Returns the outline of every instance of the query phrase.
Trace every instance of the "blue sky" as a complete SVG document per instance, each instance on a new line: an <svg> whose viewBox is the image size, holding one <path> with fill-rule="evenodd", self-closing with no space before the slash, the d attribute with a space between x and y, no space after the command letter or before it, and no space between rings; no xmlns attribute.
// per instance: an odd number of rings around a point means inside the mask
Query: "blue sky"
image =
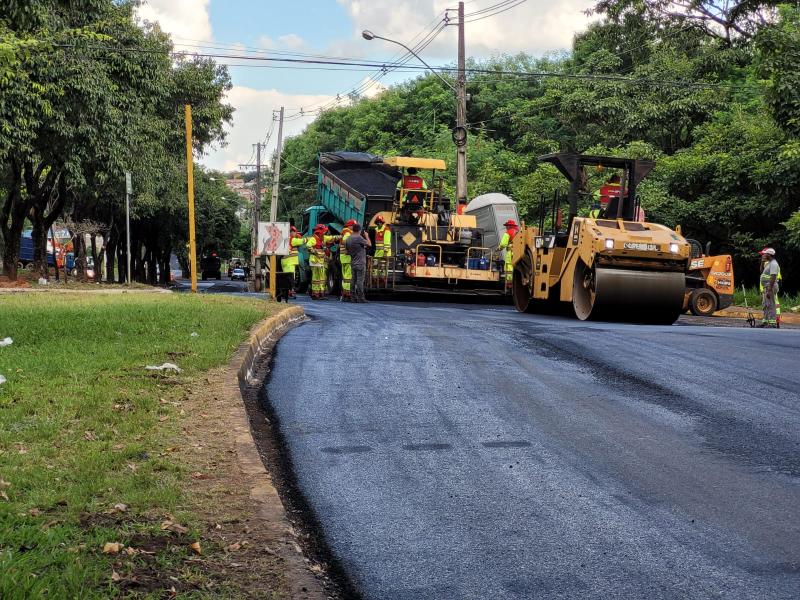
<svg viewBox="0 0 800 600"><path fill-rule="evenodd" d="M402 49L378 40L368 42L359 35L364 28L411 45L437 27L448 8L457 6L457 0L149 0L138 10L141 19L156 22L172 36L178 50L239 56L306 58L309 54L390 62ZM383 87L413 77L419 73L393 73L378 81L367 79L373 71L340 71L275 68L276 64L232 58L219 60L229 65L234 87L226 98L236 111L226 146L213 149L200 161L211 168L230 169L250 159L253 143L264 139L272 126L272 113L283 105L294 115L303 107L303 116L286 123L285 134L296 135L313 120L315 107L347 104L346 92L363 83L365 96L378 95ZM522 0L508 11L492 15L481 11L497 4L501 0L468 0L464 10L481 16L466 19L467 56L482 57L524 51L535 55L569 48L574 33L584 29L590 20L584 11L593 5L593 0ZM456 28L446 26L421 53L427 62L436 66L454 62L456 51ZM273 150L276 135L270 137L268 152Z"/></svg>

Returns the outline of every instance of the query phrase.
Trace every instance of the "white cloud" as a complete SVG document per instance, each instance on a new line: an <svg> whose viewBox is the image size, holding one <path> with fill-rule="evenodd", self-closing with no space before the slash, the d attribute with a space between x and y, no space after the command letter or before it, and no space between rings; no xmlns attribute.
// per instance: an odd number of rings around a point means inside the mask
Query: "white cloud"
<svg viewBox="0 0 800 600"><path fill-rule="evenodd" d="M372 77L366 77L359 83L359 87L363 90L362 95L368 98L373 98L379 95L387 89L387 86Z"/></svg>
<svg viewBox="0 0 800 600"><path fill-rule="evenodd" d="M333 99L329 95L292 95L283 93L278 90L261 90L240 86L234 86L227 95L226 101L235 107L233 124L228 133L227 146L210 152L201 162L208 167L225 171L238 169L239 164L247 163L252 156L253 144L264 139L271 126L273 110L277 110L282 106L286 107L286 115L298 113L300 108L304 108L309 114L284 122L284 138L299 134L317 115L312 109L327 103ZM277 122L266 151L262 153L262 161L266 163L270 160L275 147L277 136Z"/></svg>
<svg viewBox="0 0 800 600"><path fill-rule="evenodd" d="M502 53L526 52L540 54L548 51L569 48L575 32L584 29L591 19L584 12L595 4L594 0L530 0L505 12L486 18L479 18L491 13L476 14L470 19L469 14L497 4L498 0L481 0L466 6L465 32L467 56L478 57ZM407 0L401 3L382 0L337 0L350 16L354 26L353 37L359 39L363 29L373 30L376 34L412 45L420 41L415 36L420 32L427 32L446 8L451 8L456 4L451 0ZM434 57L438 59L455 60L457 28L448 26L423 53L424 57ZM376 40L362 43L381 44L392 53L401 50L397 46ZM457 20L457 13L451 12L452 23Z"/></svg>
<svg viewBox="0 0 800 600"><path fill-rule="evenodd" d="M211 22L208 7L211 0L148 0L137 9L138 16L143 20L154 22L158 22L162 30L172 35L175 41L188 40L210 41L213 39Z"/></svg>

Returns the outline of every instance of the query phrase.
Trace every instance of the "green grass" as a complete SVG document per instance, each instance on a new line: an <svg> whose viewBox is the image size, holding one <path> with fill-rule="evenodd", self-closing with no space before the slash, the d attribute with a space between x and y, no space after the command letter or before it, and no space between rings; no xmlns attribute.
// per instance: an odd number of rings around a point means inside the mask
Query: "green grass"
<svg viewBox="0 0 800 600"><path fill-rule="evenodd" d="M181 511L183 467L163 451L165 443L178 434L178 409L160 400L179 398L194 376L227 361L255 322L265 315L264 301L231 297L172 294L47 294L0 295L0 338L13 337L13 346L0 348L0 373L8 379L0 388L0 598L103 598L120 594L110 579L114 558L101 552L104 542L123 542L135 535L157 531L166 513L191 526L192 516ZM144 370L145 364L177 363L184 371L177 376L159 376ZM189 552L173 552L155 557L167 567ZM130 506L123 516L105 514L116 502Z"/></svg>
<svg viewBox="0 0 800 600"><path fill-rule="evenodd" d="M740 286L734 293L734 304L738 306L745 306L745 296L747 304L750 308L761 308L761 294L757 288L747 288L745 293ZM779 297L783 310L788 310L793 307L800 305L800 294L787 294L780 291Z"/></svg>

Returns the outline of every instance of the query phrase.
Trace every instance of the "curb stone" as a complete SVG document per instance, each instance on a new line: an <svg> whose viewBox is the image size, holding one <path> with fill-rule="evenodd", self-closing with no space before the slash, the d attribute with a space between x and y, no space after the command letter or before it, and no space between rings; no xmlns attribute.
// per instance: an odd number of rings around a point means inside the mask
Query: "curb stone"
<svg viewBox="0 0 800 600"><path fill-rule="evenodd" d="M243 396L244 389L259 382L254 376L256 366L272 349L277 341L294 325L306 319L305 312L301 307L293 306L257 324L251 332L249 339L240 346L230 363L224 387L231 401L226 420L235 442L236 461L242 472L248 476L250 489L249 495L255 506L255 511L262 520L261 526L268 528L276 537L284 540L282 547L275 549L286 564L287 583L291 590L291 598L308 599L328 598L323 585L309 568L309 564L299 552L296 535L291 525L270 474L265 467L252 435L251 427Z"/></svg>

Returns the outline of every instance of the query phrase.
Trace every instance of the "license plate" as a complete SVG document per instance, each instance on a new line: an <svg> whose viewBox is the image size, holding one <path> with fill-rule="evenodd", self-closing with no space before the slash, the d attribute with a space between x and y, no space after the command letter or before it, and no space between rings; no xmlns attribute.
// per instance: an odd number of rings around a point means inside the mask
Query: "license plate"
<svg viewBox="0 0 800 600"><path fill-rule="evenodd" d="M624 242L624 248L627 249L643 251L658 251L660 247L656 244L652 244L633 242Z"/></svg>

